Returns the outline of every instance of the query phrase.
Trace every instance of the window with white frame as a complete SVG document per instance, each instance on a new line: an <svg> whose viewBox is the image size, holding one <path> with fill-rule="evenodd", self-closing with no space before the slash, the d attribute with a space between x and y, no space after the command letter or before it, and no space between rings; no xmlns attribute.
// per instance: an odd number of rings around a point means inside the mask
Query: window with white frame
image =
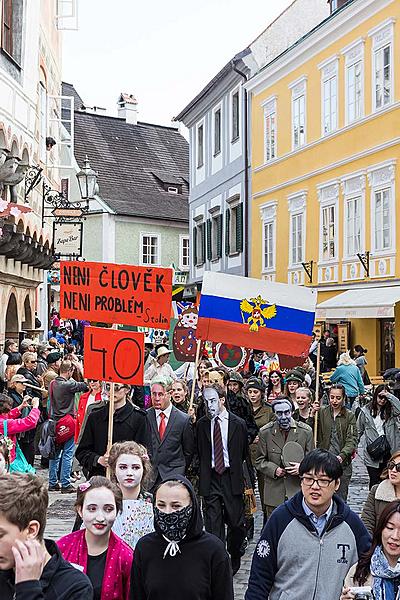
<svg viewBox="0 0 400 600"><path fill-rule="evenodd" d="M362 76L363 62L359 61L347 67L347 119L349 124L360 119L363 114L362 106L363 96L363 89Z"/></svg>
<svg viewBox="0 0 400 600"><path fill-rule="evenodd" d="M372 79L373 91L373 110L379 110L391 104L393 100L393 24L394 22L391 18L390 22L372 30L369 34L372 38L373 56L373 75Z"/></svg>
<svg viewBox="0 0 400 600"><path fill-rule="evenodd" d="M336 258L336 214L335 205L330 205L322 208L322 261L328 261Z"/></svg>
<svg viewBox="0 0 400 600"><path fill-rule="evenodd" d="M391 227L390 225L391 189L389 188L374 191L375 218L374 239L374 251L384 251L389 249L391 245Z"/></svg>
<svg viewBox="0 0 400 600"><path fill-rule="evenodd" d="M275 158L276 158L276 101L277 100L273 99L268 101L264 107L264 162L267 162Z"/></svg>
<svg viewBox="0 0 400 600"><path fill-rule="evenodd" d="M330 63L320 67L322 76L322 134L326 135L336 130L338 125L338 60L336 59L330 62Z"/></svg>
<svg viewBox="0 0 400 600"><path fill-rule="evenodd" d="M361 252L362 244L361 246L362 222L362 196L357 196L352 198L347 198L345 204L345 219L346 227L345 225L346 241L346 254L348 257L355 256L356 254Z"/></svg>
<svg viewBox="0 0 400 600"><path fill-rule="evenodd" d="M188 270L190 265L190 255L189 240L189 236L180 235L180 269L183 270Z"/></svg>
<svg viewBox="0 0 400 600"><path fill-rule="evenodd" d="M232 94L232 107L231 111L232 119L232 142L236 141L239 137L240 133L239 126L240 128L240 114L239 93L239 89Z"/></svg>
<svg viewBox="0 0 400 600"><path fill-rule="evenodd" d="M204 124L200 124L197 129L197 168L199 168L203 167L204 163Z"/></svg>
<svg viewBox="0 0 400 600"><path fill-rule="evenodd" d="M222 131L221 130L222 126L221 119L221 108L218 108L214 113L214 156L217 156L221 151L221 135Z"/></svg>
<svg viewBox="0 0 400 600"><path fill-rule="evenodd" d="M291 215L291 245L292 243L291 263L292 265L299 264L303 261L303 214L302 213L298 214Z"/></svg>
<svg viewBox="0 0 400 600"><path fill-rule="evenodd" d="M371 247L373 252L380 253L394 252L396 247L395 240L395 236L396 226L395 222L396 218L394 185L395 181L395 161L390 161L368 169L368 178L371 189Z"/></svg>
<svg viewBox="0 0 400 600"><path fill-rule="evenodd" d="M288 197L290 220L289 247L289 262L290 266L299 266L305 259L305 217L307 192L304 191Z"/></svg>
<svg viewBox="0 0 400 600"><path fill-rule="evenodd" d="M160 261L159 260L159 253L160 249L159 236L150 234L141 234L141 265L158 265Z"/></svg>
<svg viewBox="0 0 400 600"><path fill-rule="evenodd" d="M275 255L276 239L276 223L277 203L275 200L274 202L270 202L260 207L262 222L263 252L263 272L270 272L275 270L276 259Z"/></svg>
<svg viewBox="0 0 400 600"><path fill-rule="evenodd" d="M292 140L293 150L302 146L306 143L306 79L304 78L300 81L292 86Z"/></svg>

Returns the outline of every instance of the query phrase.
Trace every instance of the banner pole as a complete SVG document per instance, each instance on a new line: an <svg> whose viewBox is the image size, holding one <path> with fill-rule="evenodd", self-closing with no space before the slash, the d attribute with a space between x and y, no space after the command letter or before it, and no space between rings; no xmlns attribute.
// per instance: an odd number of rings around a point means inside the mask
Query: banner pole
<svg viewBox="0 0 400 600"><path fill-rule="evenodd" d="M189 410L193 408L194 397L196 381L197 381L197 370L198 366L201 347L201 340L197 338L197 344L195 361L194 374L192 385L191 393L190 397Z"/></svg>
<svg viewBox="0 0 400 600"><path fill-rule="evenodd" d="M110 392L109 407L108 433L107 440L107 448L106 453L108 457L112 445L113 435L114 406L114 382L111 382ZM106 474L106 478L110 478L111 473L110 471L110 467L107 467ZM113 324L111 329L117 329L117 324Z"/></svg>
<svg viewBox="0 0 400 600"><path fill-rule="evenodd" d="M319 402L319 395L320 373L320 356L321 350L320 341L318 341L317 352L317 356L316 377L315 400ZM318 425L318 419L319 411L316 411L314 418L314 439L315 447L317 447Z"/></svg>

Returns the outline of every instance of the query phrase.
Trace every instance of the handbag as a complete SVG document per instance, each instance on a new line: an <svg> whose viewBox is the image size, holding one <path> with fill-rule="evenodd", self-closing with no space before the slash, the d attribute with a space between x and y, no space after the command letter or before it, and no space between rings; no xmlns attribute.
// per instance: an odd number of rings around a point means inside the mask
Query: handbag
<svg viewBox="0 0 400 600"><path fill-rule="evenodd" d="M36 469L28 463L17 441L15 447L16 453L15 458L10 465L9 470L10 473L30 473L34 474ZM7 420L3 420L3 426L4 436L8 438Z"/></svg>
<svg viewBox="0 0 400 600"><path fill-rule="evenodd" d="M49 419L43 423L41 429L41 433L39 442L38 446L39 452L43 458L50 459L55 459L57 455L55 440L55 420Z"/></svg>
<svg viewBox="0 0 400 600"><path fill-rule="evenodd" d="M389 455L390 457L391 449L389 443L385 435L383 434L366 446L366 449L371 458L376 461L382 462Z"/></svg>
<svg viewBox="0 0 400 600"><path fill-rule="evenodd" d="M74 437L75 433L75 420L73 416L68 414L59 419L56 423L55 432L55 441L56 445L62 445Z"/></svg>

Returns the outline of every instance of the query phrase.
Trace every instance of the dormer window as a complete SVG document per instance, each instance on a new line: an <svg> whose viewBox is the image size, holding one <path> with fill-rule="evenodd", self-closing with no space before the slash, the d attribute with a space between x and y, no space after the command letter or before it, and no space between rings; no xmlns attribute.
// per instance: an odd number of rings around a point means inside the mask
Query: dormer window
<svg viewBox="0 0 400 600"><path fill-rule="evenodd" d="M174 186L168 186L167 191L169 192L167 193L174 194L178 194L178 188Z"/></svg>
<svg viewBox="0 0 400 600"><path fill-rule="evenodd" d="M160 170L153 170L152 173L156 180L158 184L162 189L170 194L178 195L183 193L183 179L168 172Z"/></svg>

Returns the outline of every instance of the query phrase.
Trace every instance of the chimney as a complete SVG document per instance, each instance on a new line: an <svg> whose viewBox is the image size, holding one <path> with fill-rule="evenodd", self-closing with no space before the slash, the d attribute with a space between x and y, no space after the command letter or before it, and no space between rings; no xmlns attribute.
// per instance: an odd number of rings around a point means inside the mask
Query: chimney
<svg viewBox="0 0 400 600"><path fill-rule="evenodd" d="M126 122L130 124L137 124L138 111L137 108L138 103L134 95L132 94L121 93L118 102L118 117L125 119Z"/></svg>

